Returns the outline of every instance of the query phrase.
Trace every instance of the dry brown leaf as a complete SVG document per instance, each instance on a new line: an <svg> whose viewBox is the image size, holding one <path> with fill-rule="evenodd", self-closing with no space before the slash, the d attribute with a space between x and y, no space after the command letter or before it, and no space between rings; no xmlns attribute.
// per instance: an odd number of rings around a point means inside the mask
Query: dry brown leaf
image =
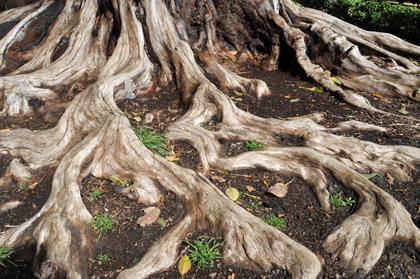
<svg viewBox="0 0 420 279"><path fill-rule="evenodd" d="M227 279L234 279L235 278L235 274L233 272L232 275L228 275Z"/></svg>
<svg viewBox="0 0 420 279"><path fill-rule="evenodd" d="M214 278L217 274L215 271L214 273L211 273L208 275L212 278Z"/></svg>
<svg viewBox="0 0 420 279"><path fill-rule="evenodd" d="M216 180L221 183L223 183L227 180L219 176L211 176L212 178L212 180Z"/></svg>
<svg viewBox="0 0 420 279"><path fill-rule="evenodd" d="M394 178L388 173L386 173L386 174L388 181L389 184L392 185L394 181Z"/></svg>
<svg viewBox="0 0 420 279"><path fill-rule="evenodd" d="M268 192L273 194L274 195L278 197L283 197L287 194L288 190L288 186L286 184L280 183L276 183L275 185L269 188Z"/></svg>
<svg viewBox="0 0 420 279"><path fill-rule="evenodd" d="M155 207L147 207L149 208L145 208L144 211L146 214L138 219L137 223L141 226L146 226L155 222L158 218L160 213L160 209Z"/></svg>
<svg viewBox="0 0 420 279"><path fill-rule="evenodd" d="M246 187L249 192L256 191L254 187L250 186L246 186Z"/></svg>

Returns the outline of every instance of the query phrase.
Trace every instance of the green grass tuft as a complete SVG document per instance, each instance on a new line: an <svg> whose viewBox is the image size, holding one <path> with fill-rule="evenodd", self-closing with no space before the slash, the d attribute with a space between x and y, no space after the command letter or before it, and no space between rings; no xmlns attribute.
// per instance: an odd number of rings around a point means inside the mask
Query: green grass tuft
<svg viewBox="0 0 420 279"><path fill-rule="evenodd" d="M265 147L265 145L254 140L248 140L250 141L245 141L242 143L244 147L245 146L248 149L252 151L253 150L257 150Z"/></svg>
<svg viewBox="0 0 420 279"><path fill-rule="evenodd" d="M14 266L16 266L16 264L14 263L9 259L10 257L14 252L10 247L6 245L7 246L1 246L0 249L0 266L6 267L7 266L3 263L3 259L4 260L8 262Z"/></svg>
<svg viewBox="0 0 420 279"><path fill-rule="evenodd" d="M102 253L98 255L97 258L98 260L102 262L105 261L109 261L111 260L108 256L107 254L102 254Z"/></svg>
<svg viewBox="0 0 420 279"><path fill-rule="evenodd" d="M109 217L108 213L104 213L106 214L93 214L94 218L93 218L86 223L89 224L91 223L92 228L99 231L99 235L96 241L97 242L98 242L101 236L102 232L109 230L107 229L112 229L114 223Z"/></svg>
<svg viewBox="0 0 420 279"><path fill-rule="evenodd" d="M189 241L183 240L193 248L188 250L191 254L190 259L193 262L197 262L197 267L196 272L202 267L214 267L214 259L222 259L221 253L219 251L219 247L223 246L225 240L221 243L217 243L216 239L203 236L195 240Z"/></svg>
<svg viewBox="0 0 420 279"><path fill-rule="evenodd" d="M279 218L273 215L265 215L265 216L261 218L263 222L267 223L267 224L272 226L275 227L280 230L284 230L286 223L285 225L286 219L284 218Z"/></svg>
<svg viewBox="0 0 420 279"><path fill-rule="evenodd" d="M164 135L159 134L155 133L153 128L146 126L142 126L137 129L138 128L131 127L140 141L149 149L153 152L160 155L165 156L169 151L166 144L166 139Z"/></svg>
<svg viewBox="0 0 420 279"><path fill-rule="evenodd" d="M90 197L89 200L92 201L94 200L102 194L103 192L98 189L93 189L89 194Z"/></svg>

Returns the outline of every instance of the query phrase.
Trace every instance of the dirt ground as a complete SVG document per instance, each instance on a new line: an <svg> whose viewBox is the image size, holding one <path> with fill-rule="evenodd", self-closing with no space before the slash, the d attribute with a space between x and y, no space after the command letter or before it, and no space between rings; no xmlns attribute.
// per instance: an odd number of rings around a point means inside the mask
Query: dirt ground
<svg viewBox="0 0 420 279"><path fill-rule="evenodd" d="M327 253L322 248L322 242L331 231L353 212L357 205L334 208L329 212L322 210L309 186L298 177L292 177L259 169L253 169L227 173L222 170L212 170L208 178L223 192L230 186L244 193L236 203L260 218L268 214L286 218L284 233L316 253L323 263L323 273L319 278L420 278L420 255L410 246L402 242L394 242L387 245L380 260L371 272L364 276L361 272L351 276ZM251 69L242 76L263 79L268 85L273 94L258 101L246 96L238 96L233 92L226 92L236 103L238 107L248 112L262 117L283 118L296 117L316 112L325 112L325 121L319 124L332 128L342 121L356 120L385 127L387 132L351 130L340 134L386 145L406 145L419 147L419 121L410 118L420 119L419 105L403 99L395 100L376 97L360 92L376 107L402 116L387 116L352 107L326 92L311 91L315 85L282 71L265 72ZM115 278L121 270L134 266L153 243L182 218L184 211L183 202L172 193L165 193L165 198L160 207L160 216L167 225L155 223L141 228L136 222L144 214L143 210L147 205L138 203L122 195L119 183L87 176L81 184L82 197L88 209L93 214L108 213L115 224L113 228L102 234L95 248L95 255L90 259L89 278ZM128 115L134 127L145 125L155 128L157 132L164 133L166 127L182 115L178 94L174 89L162 91L132 100L119 103L120 109ZM28 184L24 190L17 181L10 185L0 185L0 205L12 200L22 202L16 209L0 213L0 233L19 225L38 212L48 198L55 170L49 170L37 185ZM374 177L370 180L401 202L410 213L416 225L420 227L420 173L411 172L412 182L401 182L386 174ZM289 278L287 272L278 268L265 272L255 272L224 265L223 260L215 260L214 267L196 270L196 264L183 278L228 278L234 274L236 278ZM7 267L0 266L0 278L33 278L30 261L33 247L23 247L10 257L17 267L5 262ZM45 122L45 115L40 114L22 121L0 118L0 130L11 128L26 128L34 130L48 129L55 125L53 120ZM195 170L201 168L196 150L186 142L172 142L178 160L173 163ZM341 197L357 199L353 192L344 189L335 179L329 178L329 190L333 193L340 193ZM249 152L241 142L223 142L227 156L233 156L242 152ZM285 197L279 198L267 192L267 188L279 182L288 183L289 189ZM149 278L181 278L176 264L171 270L155 275ZM278 140L288 145L300 145L302 138L277 135ZM189 241L201 236L215 237L219 243L224 239L204 231L198 231L188 237ZM2 156L0 160L0 176L13 158ZM91 194L96 188L102 193L93 200ZM398 112L402 107L403 103L408 114L404 115ZM50 119L58 119L63 111L58 111ZM204 123L206 128L211 129L215 122ZM181 251L186 251L188 244L184 242ZM71 100L68 96L63 96L63 102ZM105 260L100 260L98 255L107 256ZM79 92L67 92L73 95Z"/></svg>

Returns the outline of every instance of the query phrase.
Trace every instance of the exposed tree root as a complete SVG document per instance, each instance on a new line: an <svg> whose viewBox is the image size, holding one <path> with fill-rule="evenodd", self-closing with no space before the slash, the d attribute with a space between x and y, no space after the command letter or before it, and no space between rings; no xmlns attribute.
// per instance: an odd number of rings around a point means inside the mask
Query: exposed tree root
<svg viewBox="0 0 420 279"><path fill-rule="evenodd" d="M331 175L357 194L357 210L340 225L324 242L324 248L339 258L351 274L361 268L367 273L379 259L385 244L394 239L403 239L420 250L420 232L403 206L360 174L369 171L388 173L399 180L410 180L408 173L420 163L420 151L415 148L400 146L381 146L352 138L339 137L328 132L356 128L382 130L383 128L354 121L343 122L333 129L316 124L322 120L323 114L308 115L292 120L264 119L239 110L223 91L237 90L256 98L271 94L263 81L242 78L234 73L250 65L269 70L277 69L288 53L294 54L290 62L303 71L307 77L354 105L376 111L364 98L331 83L330 75L338 76L346 87L391 96L401 96L419 102L420 68L412 63L408 58L420 59L420 49L395 37L361 30L320 12L296 6L291 1L166 1L126 1L66 0L61 12L48 28L48 33L40 43L21 55L29 61L10 74L0 77L0 117L30 115L35 111L28 103L32 98L46 101L45 111L51 110L60 93L83 83L86 87L67 107L58 124L52 129L38 132L22 129L0 132L0 154L16 157L0 180L0 187L13 181L33 181L48 169L56 168L50 197L40 212L21 225L0 235L0 244L15 247L36 245L33 269L38 278L86 278L88 264L84 257L91 254L95 236L86 223L92 217L83 204L80 194L81 180L88 175L105 178L115 175L134 182L122 194L146 204L157 204L163 199L162 188L180 197L186 209L185 217L155 243L136 266L121 273L118 278L146 278L152 274L169 269L177 260L181 240L192 231L206 229L226 238L223 255L226 264L258 270L268 270L274 266L287 269L294 278L316 278L321 270L321 263L311 251L249 213L228 198L205 177L211 166L230 171L259 167L275 172L299 176L310 185L324 210L330 210L327 176ZM153 153L140 143L114 101L133 98L173 82L177 88L186 113L165 131L169 140L187 140L197 149L203 168L200 173L182 168ZM14 43L26 38L31 31L28 24L54 3L46 0L0 13L0 23L18 21L0 41L0 70L6 68L6 56L13 48ZM226 158L219 139L241 141L252 139L264 142L268 147L262 151L249 152ZM283 146L274 139L278 133L302 137L300 146ZM201 128L201 124L210 121L214 116L218 119L214 132ZM107 48L112 38L117 41L111 54Z"/></svg>

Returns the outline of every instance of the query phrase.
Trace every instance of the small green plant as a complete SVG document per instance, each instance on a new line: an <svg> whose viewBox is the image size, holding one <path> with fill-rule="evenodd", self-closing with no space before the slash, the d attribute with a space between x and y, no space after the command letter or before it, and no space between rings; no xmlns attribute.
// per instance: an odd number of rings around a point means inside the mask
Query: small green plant
<svg viewBox="0 0 420 279"><path fill-rule="evenodd" d="M253 202L252 202L248 205L245 206L252 210L257 210L258 208L258 204L257 204Z"/></svg>
<svg viewBox="0 0 420 279"><path fill-rule="evenodd" d="M284 218L279 218L273 215L265 215L265 216L261 218L263 222L274 227L275 227L280 230L284 230L286 223L285 225L286 219Z"/></svg>
<svg viewBox="0 0 420 279"><path fill-rule="evenodd" d="M334 195L330 195L330 198L329 203L338 208L347 206L348 205L353 205L355 201L350 197L344 200L340 197L340 192Z"/></svg>
<svg viewBox="0 0 420 279"><path fill-rule="evenodd" d="M211 131L212 129L212 127L210 127L204 124L202 124L201 127L203 128Z"/></svg>
<svg viewBox="0 0 420 279"><path fill-rule="evenodd" d="M257 150L265 147L265 145L254 140L249 140L251 141L245 141L242 143L244 147L245 146L248 149L252 151L253 150Z"/></svg>
<svg viewBox="0 0 420 279"><path fill-rule="evenodd" d="M115 175L113 175L113 177L112 175L110 179L112 182L116 182L120 183L120 187L123 188L125 187L127 183L121 180Z"/></svg>
<svg viewBox="0 0 420 279"><path fill-rule="evenodd" d="M221 253L219 251L219 247L223 246L225 241L221 242L222 243L217 243L216 239L203 236L196 240L190 241L183 240L193 248L188 250L191 254L190 260L197 263L197 267L196 272L202 267L213 267L215 259L222 259Z"/></svg>
<svg viewBox="0 0 420 279"><path fill-rule="evenodd" d="M86 224L90 224L91 223L92 228L99 231L99 235L96 241L97 242L98 242L101 236L102 232L109 230L107 229L112 229L114 223L110 218L107 212L104 214L93 214L94 218L93 218L86 223Z"/></svg>
<svg viewBox="0 0 420 279"><path fill-rule="evenodd" d="M7 266L3 263L3 259L4 260L8 262L14 266L16 266L16 264L14 263L9 259L10 257L14 252L10 247L6 245L7 246L1 246L0 249L0 265L4 267L6 267Z"/></svg>
<svg viewBox="0 0 420 279"><path fill-rule="evenodd" d="M140 141L149 149L153 152L157 154L159 154L163 156L166 156L169 151L166 144L166 139L164 135L159 134L155 133L153 128L146 126L142 126L138 129L133 127L131 127Z"/></svg>
<svg viewBox="0 0 420 279"><path fill-rule="evenodd" d="M107 254L102 254L102 253L98 255L97 258L98 260L102 262L105 261L109 261L111 260L108 256Z"/></svg>
<svg viewBox="0 0 420 279"><path fill-rule="evenodd" d="M21 191L25 191L26 189L27 183L25 182L19 182L18 189Z"/></svg>
<svg viewBox="0 0 420 279"><path fill-rule="evenodd" d="M103 192L98 189L93 189L89 194L90 197L89 200L92 201L94 200L102 194Z"/></svg>
<svg viewBox="0 0 420 279"><path fill-rule="evenodd" d="M138 261L138 258L134 258L133 262L135 265Z"/></svg>

